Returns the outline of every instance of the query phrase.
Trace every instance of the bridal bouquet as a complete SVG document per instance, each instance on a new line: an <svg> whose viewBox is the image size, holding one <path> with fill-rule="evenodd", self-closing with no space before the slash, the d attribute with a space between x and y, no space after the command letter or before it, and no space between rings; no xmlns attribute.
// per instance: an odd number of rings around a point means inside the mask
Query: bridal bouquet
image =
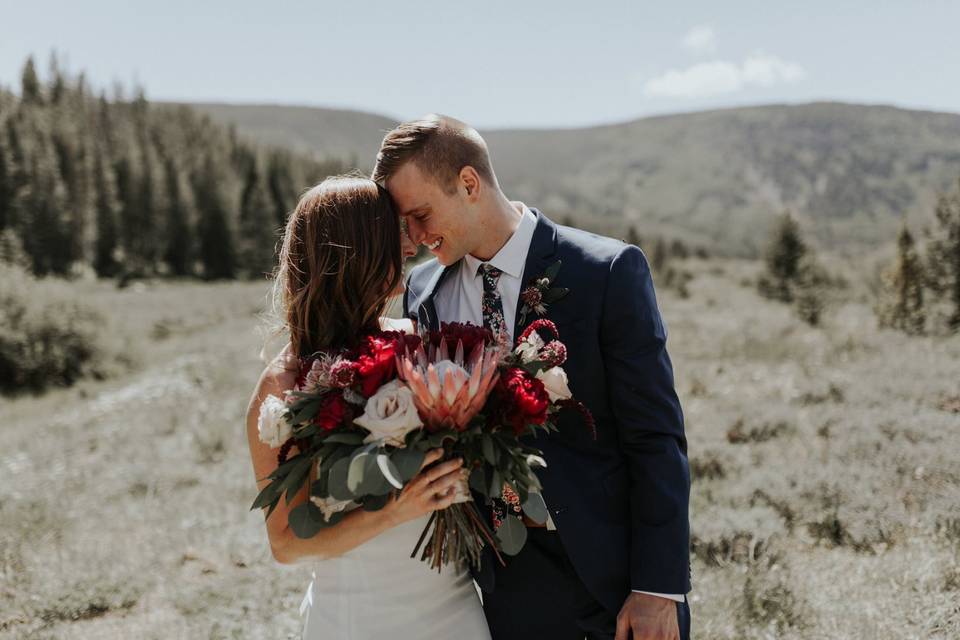
<svg viewBox="0 0 960 640"><path fill-rule="evenodd" d="M527 537L522 515L542 523L548 516L533 468L545 465L539 450L520 441L523 436L556 429L555 414L566 407L578 409L592 425L587 409L572 399L563 369L566 352L551 321L537 320L520 336L512 350L497 342L489 330L470 324L443 324L441 330L417 336L385 331L365 337L358 349L316 354L304 360L296 387L284 399L268 396L260 406L259 439L278 449L279 465L251 507L273 510L285 494L287 502L306 484L311 499L290 511L289 524L296 536L309 537L341 520L348 505L357 504L367 510L378 510L419 471L427 450L443 446L447 458L463 457L466 485L489 500L504 498L507 509L495 512L492 524L481 517L465 486L452 507L433 513L413 552L439 570L444 563L465 561L477 567L484 544L510 555L520 551ZM539 331L554 339L545 342Z"/></svg>

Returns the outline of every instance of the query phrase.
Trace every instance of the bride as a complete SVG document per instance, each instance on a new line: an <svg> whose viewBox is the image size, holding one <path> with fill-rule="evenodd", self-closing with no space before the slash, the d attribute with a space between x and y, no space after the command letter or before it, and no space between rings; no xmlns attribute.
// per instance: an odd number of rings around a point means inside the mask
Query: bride
<svg viewBox="0 0 960 640"><path fill-rule="evenodd" d="M455 637L467 640L487 640L490 636L478 596L469 575L446 565L440 574L410 555L431 512L452 505L462 462L456 459L432 466L443 452L430 451L419 474L380 511L351 510L340 522L307 539L297 539L288 526L287 513L308 498L304 489L288 504L283 499L265 522L272 556L280 563L309 562L314 575L301 606L304 639L370 640L389 637L395 640L444 640ZM277 451L258 440L259 404L269 395L280 397L297 383L298 359L323 349L351 346L361 335L382 328L399 329L402 325L382 318L389 297L402 291L402 261L415 253L385 190L366 178L329 178L303 195L286 226L274 288L290 343L262 372L246 413L247 435L258 488L264 487L268 476L277 466Z"/></svg>

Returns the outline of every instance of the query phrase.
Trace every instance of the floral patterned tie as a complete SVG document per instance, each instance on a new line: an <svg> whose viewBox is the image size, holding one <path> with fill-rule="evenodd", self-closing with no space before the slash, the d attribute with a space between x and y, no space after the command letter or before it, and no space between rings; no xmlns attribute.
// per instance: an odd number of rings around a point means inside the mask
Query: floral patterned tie
<svg viewBox="0 0 960 640"><path fill-rule="evenodd" d="M482 311L484 327L490 330L499 341L507 340L506 327L501 297L498 288L498 282L503 271L485 262L478 268L478 274L482 276L483 284ZM504 485L502 497L493 499L492 508L492 523L495 531L501 525L509 509L519 516L522 512L519 497L509 486Z"/></svg>

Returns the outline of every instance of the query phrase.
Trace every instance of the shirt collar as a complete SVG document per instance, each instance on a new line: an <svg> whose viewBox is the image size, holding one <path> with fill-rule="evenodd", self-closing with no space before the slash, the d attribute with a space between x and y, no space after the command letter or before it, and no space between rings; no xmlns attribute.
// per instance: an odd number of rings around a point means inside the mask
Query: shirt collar
<svg viewBox="0 0 960 640"><path fill-rule="evenodd" d="M465 255L464 259L469 275L476 276L481 264L488 263L510 276L521 279L529 248L536 226L536 216L525 204L519 203L522 210L519 225L512 235L499 251L489 261L483 261L469 254Z"/></svg>

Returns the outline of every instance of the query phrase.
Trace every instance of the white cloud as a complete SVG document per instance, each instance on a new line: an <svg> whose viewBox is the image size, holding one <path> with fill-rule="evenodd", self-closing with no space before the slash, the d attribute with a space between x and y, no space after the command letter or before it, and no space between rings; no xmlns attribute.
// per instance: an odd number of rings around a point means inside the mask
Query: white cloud
<svg viewBox="0 0 960 640"><path fill-rule="evenodd" d="M699 63L684 69L670 70L644 82L644 94L651 97L690 98L711 96L736 92L751 87L763 87L796 82L804 78L806 74L803 68L797 64L783 60L779 57L759 52L750 56L741 63L719 60Z"/></svg>
<svg viewBox="0 0 960 640"><path fill-rule="evenodd" d="M704 25L694 27L688 31L682 40L683 47L695 54L710 54L715 52L717 48L716 35L714 29L710 26Z"/></svg>

